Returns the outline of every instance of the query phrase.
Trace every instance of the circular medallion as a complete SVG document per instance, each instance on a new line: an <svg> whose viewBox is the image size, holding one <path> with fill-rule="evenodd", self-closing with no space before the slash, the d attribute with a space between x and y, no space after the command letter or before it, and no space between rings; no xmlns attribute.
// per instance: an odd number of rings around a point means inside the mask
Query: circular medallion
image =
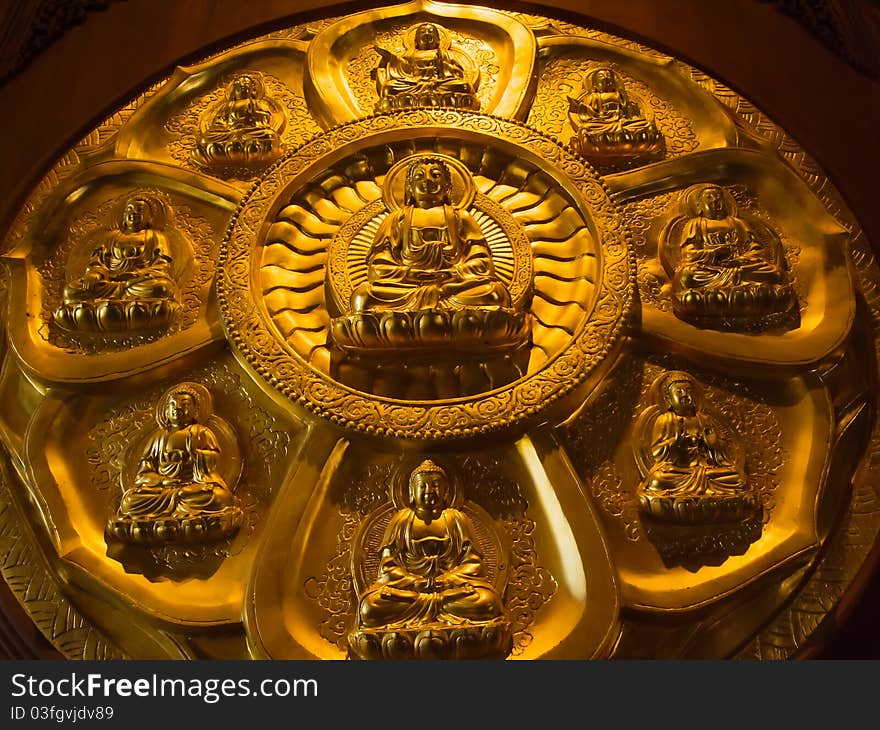
<svg viewBox="0 0 880 730"><path fill-rule="evenodd" d="M630 258L625 227L602 182L589 165L549 138L516 123L464 112L416 110L362 119L326 132L271 167L243 199L223 245L218 289L224 325L232 341L258 373L287 396L339 424L367 432L415 439L466 436L519 423L583 385L616 344L632 299Z"/></svg>

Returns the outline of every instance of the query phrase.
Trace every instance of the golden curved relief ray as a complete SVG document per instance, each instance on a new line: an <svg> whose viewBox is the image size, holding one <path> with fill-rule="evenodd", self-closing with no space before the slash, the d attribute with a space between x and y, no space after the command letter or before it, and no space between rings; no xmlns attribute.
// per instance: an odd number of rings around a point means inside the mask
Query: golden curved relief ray
<svg viewBox="0 0 880 730"><path fill-rule="evenodd" d="M585 221L579 212L569 205L553 220L546 223L526 223L525 228L531 240L542 240L550 242L563 242L586 227Z"/></svg>
<svg viewBox="0 0 880 730"><path fill-rule="evenodd" d="M281 220L293 224L308 236L319 238L333 236L338 226L325 220L315 212L304 208L299 204L293 204L282 209L277 217Z"/></svg>
<svg viewBox="0 0 880 730"><path fill-rule="evenodd" d="M261 276L264 303L276 328L285 340L298 349L304 345L309 350L314 346L313 337L326 337L329 319L324 306L323 281L326 258L326 248L304 256L276 243L264 249ZM279 251L283 252L283 256L277 256Z"/></svg>
<svg viewBox="0 0 880 730"><path fill-rule="evenodd" d="M318 216L327 223L334 224L338 226L345 222L352 212L339 206L334 199L317 199L313 205L313 209Z"/></svg>
<svg viewBox="0 0 880 730"><path fill-rule="evenodd" d="M525 190L519 190L512 195L504 200L504 205L509 211L515 215L524 210L531 208L541 201L549 191L538 193Z"/></svg>
<svg viewBox="0 0 880 730"><path fill-rule="evenodd" d="M272 313L272 320L281 335L289 342L297 335L305 333L316 333L314 334L326 333L329 321L325 313L317 309L308 314L303 314L292 309ZM303 308L308 307L308 299L304 297L296 297L296 304ZM306 334L307 344L309 348L315 343L307 342L311 338ZM288 295L288 299L295 298Z"/></svg>
<svg viewBox="0 0 880 730"><path fill-rule="evenodd" d="M536 254L534 258L538 272L536 276L551 278L561 282L574 281L581 279L595 284L595 270L596 258L594 253L582 253L571 256L563 256L543 254ZM573 269L579 272L579 276L572 276Z"/></svg>
<svg viewBox="0 0 880 730"><path fill-rule="evenodd" d="M263 301L277 330L282 337L295 351L312 353L315 347L325 345L330 320L324 305L323 280L323 269L306 276L286 271L273 277L273 272L263 268L262 275L264 283L276 282L274 288L264 289ZM292 283L303 278L306 283L298 287ZM286 284L277 284L283 280Z"/></svg>
<svg viewBox="0 0 880 730"><path fill-rule="evenodd" d="M347 211L349 215L355 213L363 207L365 201L362 196L358 194L357 189L349 185L341 185L332 189L328 193L335 204L341 209Z"/></svg>
<svg viewBox="0 0 880 730"><path fill-rule="evenodd" d="M486 195L496 184L495 181L482 175L474 174L473 178L476 189L479 193Z"/></svg>
<svg viewBox="0 0 880 730"><path fill-rule="evenodd" d="M502 205L508 210L514 214L524 207L530 207L538 202L540 196L529 193L522 193L519 188L509 185L496 182L485 194L496 202Z"/></svg>
<svg viewBox="0 0 880 730"><path fill-rule="evenodd" d="M277 222L272 224L267 233L265 247L276 245L285 247L293 254L301 256L308 256L325 253L326 244L322 242L322 238L311 236L304 232L300 226L286 222ZM282 256L282 252L279 251L273 255Z"/></svg>
<svg viewBox="0 0 880 730"><path fill-rule="evenodd" d="M315 254L310 258L314 258L317 262L312 265L302 269L299 273L304 274L311 274L319 271L323 271L326 261L325 262L326 256L321 254ZM280 264L267 261L263 265L268 268L274 268L285 270L287 268Z"/></svg>
<svg viewBox="0 0 880 730"><path fill-rule="evenodd" d="M264 301L267 309L273 317L278 313L288 311L295 313L317 311L315 304L307 297L293 297L290 291L283 289L277 289L264 296ZM316 306L320 306L323 303L319 301Z"/></svg>
<svg viewBox="0 0 880 730"><path fill-rule="evenodd" d="M263 290L264 295L270 293L276 289L285 289L297 293L307 293L323 283L323 267L314 268L314 266L291 271L276 264L270 264L263 267L263 279L264 283Z"/></svg>
<svg viewBox="0 0 880 730"><path fill-rule="evenodd" d="M541 219L550 210L558 211L556 222L544 223L524 223L524 229L532 244L533 263L532 334L532 350L529 357L528 372L535 372L552 356L563 349L570 341L587 312L595 291L596 263L595 242L579 212L558 193L548 193L545 197L537 200L532 207L522 208L513 215L520 222Z"/></svg>
<svg viewBox="0 0 880 730"><path fill-rule="evenodd" d="M569 207L570 203L560 196L553 196L533 205L529 208L518 212L517 219L525 225L545 223L552 223L565 209Z"/></svg>
<svg viewBox="0 0 880 730"><path fill-rule="evenodd" d="M359 180L353 183L353 190L364 205L379 199L382 193L381 188L374 180Z"/></svg>

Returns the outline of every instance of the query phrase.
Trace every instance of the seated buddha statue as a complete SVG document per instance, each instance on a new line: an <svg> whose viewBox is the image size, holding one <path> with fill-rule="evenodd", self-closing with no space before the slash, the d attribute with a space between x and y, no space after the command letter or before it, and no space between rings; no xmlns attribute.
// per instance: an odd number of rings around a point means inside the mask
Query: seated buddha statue
<svg viewBox="0 0 880 730"><path fill-rule="evenodd" d="M591 71L584 81L584 93L577 99L569 97L569 118L576 135L571 142L572 146L600 168L621 168L649 162L662 157L665 151L665 141L648 110L643 108L628 93L623 83L611 68L602 66Z"/></svg>
<svg viewBox="0 0 880 730"><path fill-rule="evenodd" d="M207 422L211 415L210 393L204 387L190 383L182 383L168 390L158 402L155 415L158 426L149 436L140 454L137 471L131 483L124 486L122 498L117 514L107 523L110 536L130 542L143 543L168 542L193 542L227 536L237 530L243 516L232 490L221 474L221 462L224 457L218 436Z"/></svg>
<svg viewBox="0 0 880 730"><path fill-rule="evenodd" d="M179 288L172 276L172 260L167 236L165 232L167 213L165 205L157 196L139 192L126 200L118 227L106 234L101 242L91 253L83 275L68 282L62 293L62 304L54 313L55 322L64 329L89 332L135 331L166 326L179 308Z"/></svg>
<svg viewBox="0 0 880 730"><path fill-rule="evenodd" d="M758 508L757 498L720 433L716 419L702 407L695 380L687 373L673 371L660 378L658 390L659 404L647 412L654 422L645 435L651 440L646 446L648 470L638 492L640 507L646 516L658 522L693 524L737 521L755 513Z"/></svg>
<svg viewBox="0 0 880 730"><path fill-rule="evenodd" d="M783 253L776 240L767 247L759 241L751 224L739 216L733 199L717 184L703 184L686 191L685 200L691 201L681 223L675 230L676 238L660 248L668 253L664 265L670 274L675 311L679 317L700 323L729 324L773 314L785 314L793 305L793 291L786 275Z"/></svg>
<svg viewBox="0 0 880 730"><path fill-rule="evenodd" d="M453 47L446 31L433 23L421 23L406 35L404 54L398 55L376 45L375 50L382 57L374 73L379 99L376 112L418 107L451 107L478 111L480 107L476 92L480 79L479 69L463 51Z"/></svg>
<svg viewBox="0 0 880 730"><path fill-rule="evenodd" d="M518 346L528 334L524 312L512 311L509 290L496 274L490 249L478 222L467 210L454 204L450 166L438 156L422 155L411 162L406 170L402 206L394 205L377 230L367 257L367 280L353 290L350 301L351 314L334 320L332 330L336 343L342 347L425 349L441 344L453 344L465 349L479 344L486 350Z"/></svg>
<svg viewBox="0 0 880 730"><path fill-rule="evenodd" d="M196 143L195 158L204 165L226 167L262 165L277 158L282 152L281 133L286 122L283 112L278 104L266 97L265 87L261 74L254 72L246 72L236 75L227 89L223 100L208 112Z"/></svg>
<svg viewBox="0 0 880 730"><path fill-rule="evenodd" d="M510 632L501 601L492 583L485 578L482 557L475 546L474 527L465 513L451 506L449 478L444 468L427 459L414 469L409 480L409 504L391 516L381 541L378 577L359 597L357 628L350 638L352 650L363 658L379 658L397 652L436 658L458 657L464 649L472 657L503 657L510 651Z"/></svg>

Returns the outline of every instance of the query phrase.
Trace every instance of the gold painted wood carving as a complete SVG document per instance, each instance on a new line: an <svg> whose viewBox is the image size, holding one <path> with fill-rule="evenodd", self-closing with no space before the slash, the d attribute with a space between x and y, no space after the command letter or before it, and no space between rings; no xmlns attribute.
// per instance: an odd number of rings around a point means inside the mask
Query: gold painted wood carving
<svg viewBox="0 0 880 730"><path fill-rule="evenodd" d="M354 547L353 579L358 586L361 560L369 564L375 540L369 533L385 524L379 545L377 578L358 592L357 625L348 640L353 654L360 658L504 658L511 650L512 636L499 595L506 587L500 579L506 571L507 562L497 536L491 535L491 518L477 519L488 547L482 550L475 525L465 512L453 506L456 502L450 477L444 468L426 459L409 476L405 503L392 498L400 507L388 515L385 510L366 519ZM487 579L488 569L497 575L494 582ZM485 553L491 553L490 565L487 569Z"/></svg>
<svg viewBox="0 0 880 730"><path fill-rule="evenodd" d="M653 120L653 116L645 103L632 98L611 67L597 67L588 73L583 84L583 94L576 99L569 97L569 112L570 122L577 135L571 139L571 145L600 170L610 171L619 168L632 167L662 158L665 152L665 140Z"/></svg>
<svg viewBox="0 0 880 730"><path fill-rule="evenodd" d="M126 200L118 229L110 233L91 253L82 276L70 280L64 288L61 305L54 313L55 322L63 329L87 332L106 332L152 329L159 329L167 326L179 308L178 286L172 277L172 255L164 229L168 215L160 198L146 194L135 194Z"/></svg>
<svg viewBox="0 0 880 730"><path fill-rule="evenodd" d="M41 629L69 656L384 659L796 656L861 566L878 533L876 387L879 270L859 229L830 184L806 156L779 154L798 147L747 102L694 69L638 44L557 20L484 8L418 0L274 31L179 70L102 125L35 190L4 240L6 314L0 408L2 535L14 534L27 548L16 552L0 540L0 561L45 586L84 638L62 641L29 603L28 587L2 573Z"/></svg>
<svg viewBox="0 0 880 730"><path fill-rule="evenodd" d="M126 464L123 473L122 496L118 511L108 522L107 533L112 538L133 543L212 541L235 533L241 524L242 513L232 492L241 466L237 446L228 426L214 417L210 393L204 386L194 383L181 383L172 387L157 402L155 415L156 427L150 431L142 448L138 448L129 458L137 463L136 473L131 477L133 464Z"/></svg>
<svg viewBox="0 0 880 730"><path fill-rule="evenodd" d="M412 28L406 33L404 41L405 50L400 56L380 46L374 46L381 59L373 74L379 99L376 108L377 112L417 107L446 107L479 110L480 103L476 96L480 71L472 59L460 49L453 47L446 31L439 26L431 23L423 23Z"/></svg>
<svg viewBox="0 0 880 730"><path fill-rule="evenodd" d="M233 79L220 102L206 111L192 156L199 164L220 169L264 165L278 157L282 153L281 133L287 121L278 103L267 96L262 74L245 72L239 74Z"/></svg>

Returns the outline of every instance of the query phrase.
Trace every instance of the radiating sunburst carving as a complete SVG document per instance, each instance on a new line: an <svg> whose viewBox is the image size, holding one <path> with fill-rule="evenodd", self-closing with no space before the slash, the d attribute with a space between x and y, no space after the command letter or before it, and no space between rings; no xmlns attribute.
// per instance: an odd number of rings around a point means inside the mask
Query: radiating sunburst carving
<svg viewBox="0 0 880 730"><path fill-rule="evenodd" d="M332 344L327 343L332 312L342 310L352 289L367 278L366 258L373 238L387 212L381 198L385 173L396 161L418 152L435 152L460 158L472 173L478 193L470 211L479 224L491 250L497 275L509 288L515 301L531 293L532 337L528 356L523 362L502 364L500 368L516 367L521 377L535 372L566 347L593 306L598 252L590 221L558 183L532 163L490 149L442 138L373 147L339 163L292 196L270 224L261 255L259 280L267 313L287 345L308 363L326 374L331 368ZM483 363L481 391L493 388L499 379L498 366ZM342 286L325 285L325 269L342 274Z"/></svg>

